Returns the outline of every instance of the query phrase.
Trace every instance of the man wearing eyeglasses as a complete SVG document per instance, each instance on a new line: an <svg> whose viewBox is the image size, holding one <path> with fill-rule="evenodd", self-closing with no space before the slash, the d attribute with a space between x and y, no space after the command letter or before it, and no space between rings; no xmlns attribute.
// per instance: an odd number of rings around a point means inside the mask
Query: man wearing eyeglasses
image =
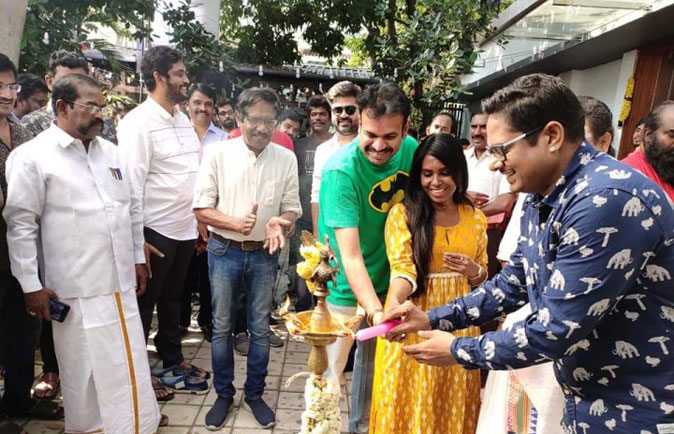
<svg viewBox="0 0 674 434"><path fill-rule="evenodd" d="M489 116L487 128L491 145L488 149L497 160L492 167L505 175L513 191L530 194L524 202L520 240L507 266L490 281L466 295L425 313L408 301L386 313L384 320L402 318L406 321L392 330L387 337L398 341L403 333L417 332L426 341L402 349L421 363L433 365L460 365L466 369L512 370L551 361L565 397L563 428L565 433L661 433L674 431L674 405L672 331L674 320L674 207L656 183L584 142L584 112L575 94L558 78L541 73L519 78L482 103ZM455 337L450 332L482 323L514 311L529 301L533 312L508 328L474 337Z"/></svg>
<svg viewBox="0 0 674 434"><path fill-rule="evenodd" d="M49 64L49 71L45 76L45 80L47 87L50 91L58 80L66 75L74 73L83 74L90 74L89 65L86 59L75 53L64 50L57 50L50 55ZM50 127L55 119L51 103L47 102L46 106L27 114L21 118L21 123L25 126L36 136ZM104 118L103 128L100 135L107 140L117 144L115 127L110 119Z"/></svg>
<svg viewBox="0 0 674 434"><path fill-rule="evenodd" d="M234 111L234 107L232 101L228 100L221 101L217 103L217 119L221 129L227 133L229 133L236 128L237 128L237 124Z"/></svg>
<svg viewBox="0 0 674 434"><path fill-rule="evenodd" d="M4 213L8 226L7 236L13 273L22 286L28 315L50 321L50 298L70 306L65 318L53 322L54 342L60 370L65 411L65 431L75 433L94 432L147 434L156 432L160 417L152 386L146 348L136 298L145 291L147 273L143 251L143 218L141 204L132 191L128 174L122 167L118 148L112 143L100 137L105 101L97 81L88 75L70 74L54 83L52 102L57 121L47 130L12 153L7 162L9 191Z"/></svg>
<svg viewBox="0 0 674 434"><path fill-rule="evenodd" d="M235 321L236 304L241 292L245 290L247 303L247 323L250 334L250 344L247 357L247 377L244 387L244 406L250 410L257 425L263 428L270 428L276 423L275 414L263 399L270 351L270 336L269 321L272 308L272 295L278 267L278 253L294 229L295 221L302 213L299 196L296 158L291 151L271 141L277 122L279 99L275 91L269 88L250 88L240 94L237 105L238 121L243 135L227 142L227 146L214 146L205 150L195 189L193 208L199 222L207 225L211 234L208 243L208 257L213 309L212 353L214 385L218 398L205 418L206 429L216 430L224 426L236 392L234 385L234 339L232 335Z"/></svg>
<svg viewBox="0 0 674 434"><path fill-rule="evenodd" d="M331 107L332 123L335 129L335 134L327 141L319 145L316 149L312 176L311 197L311 214L313 230L316 236L318 230L319 198L322 170L325 164L333 154L356 138L360 121L360 111L356 100L360 96L361 90L359 86L349 81L343 81L332 86L328 92L327 97Z"/></svg>

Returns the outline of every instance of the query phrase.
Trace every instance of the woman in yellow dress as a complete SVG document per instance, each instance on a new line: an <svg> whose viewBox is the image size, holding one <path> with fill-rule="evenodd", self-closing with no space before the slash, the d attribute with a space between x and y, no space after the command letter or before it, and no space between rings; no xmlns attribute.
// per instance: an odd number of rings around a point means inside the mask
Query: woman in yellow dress
<svg viewBox="0 0 674 434"><path fill-rule="evenodd" d="M468 172L465 158L459 142L451 136L443 134L430 136L417 148L412 165L406 196L403 202L394 206L388 216L385 229L387 254L390 262L391 278L386 306L387 310L402 303L409 298L423 310L429 310L470 292L472 287L481 284L486 278L487 252L486 219L483 213L472 206L467 196ZM402 352L402 345L419 343L422 339L415 334L409 336L401 343L379 339L376 352L374 384L369 433L378 434L471 434L475 432L480 404L480 382L479 371L467 371L459 366L439 367L420 364ZM458 336L479 336L479 327L454 332Z"/></svg>

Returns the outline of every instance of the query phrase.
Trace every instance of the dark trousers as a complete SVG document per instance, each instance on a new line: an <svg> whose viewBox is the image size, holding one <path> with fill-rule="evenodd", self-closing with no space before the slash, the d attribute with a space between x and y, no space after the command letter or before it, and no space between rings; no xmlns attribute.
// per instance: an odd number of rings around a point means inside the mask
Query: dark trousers
<svg viewBox="0 0 674 434"><path fill-rule="evenodd" d="M24 301L24 295L18 282L9 271L0 272L0 343L4 356L5 370L4 395L0 403L0 420L6 419L7 415L18 414L28 411L32 404L31 389L34 379L35 347L35 341L39 325L39 321L27 314Z"/></svg>
<svg viewBox="0 0 674 434"><path fill-rule="evenodd" d="M41 321L40 346L41 357L43 362L43 373L59 373L59 369L55 352L52 328L52 325L50 321Z"/></svg>
<svg viewBox="0 0 674 434"><path fill-rule="evenodd" d="M155 255L151 255L150 263L153 277L148 282L146 291L138 300L138 304L146 340L149 335L154 308L157 307L158 329L154 342L165 368L176 365L185 361L182 353L180 333L179 329L180 321L180 308L186 274L194 251L194 240L179 241L168 238L151 229L145 227L144 232L146 242L152 245L164 254L163 258Z"/></svg>
<svg viewBox="0 0 674 434"><path fill-rule="evenodd" d="M206 251L200 254L195 253L192 257L185 281L185 285L181 305L181 316L180 325L187 327L191 321L191 301L193 292L199 294L200 307L197 320L199 327L212 326L212 313L210 289L210 284L208 274L208 260Z"/></svg>

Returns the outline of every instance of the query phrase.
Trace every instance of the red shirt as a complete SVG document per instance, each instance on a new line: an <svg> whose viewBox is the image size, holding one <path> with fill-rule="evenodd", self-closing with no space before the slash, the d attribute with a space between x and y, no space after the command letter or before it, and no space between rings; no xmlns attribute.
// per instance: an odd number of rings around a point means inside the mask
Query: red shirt
<svg viewBox="0 0 674 434"><path fill-rule="evenodd" d="M652 180L662 188L672 201L674 201L674 186L661 180L659 176L653 167L647 159L640 146L639 148L620 161L638 170L647 177Z"/></svg>
<svg viewBox="0 0 674 434"><path fill-rule="evenodd" d="M280 131L275 130L272 136L271 141L284 147L294 152L294 147L292 139L286 134ZM230 132L227 139L232 139L241 136L241 131L238 127Z"/></svg>

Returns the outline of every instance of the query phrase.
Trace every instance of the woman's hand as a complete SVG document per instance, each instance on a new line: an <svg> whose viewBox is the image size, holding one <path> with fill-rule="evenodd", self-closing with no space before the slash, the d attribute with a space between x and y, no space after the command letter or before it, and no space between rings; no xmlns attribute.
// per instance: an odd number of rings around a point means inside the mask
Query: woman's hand
<svg viewBox="0 0 674 434"><path fill-rule="evenodd" d="M459 273L470 279L476 277L480 271L480 266L474 261L466 255L455 253L445 252L443 255L443 262L451 271Z"/></svg>

